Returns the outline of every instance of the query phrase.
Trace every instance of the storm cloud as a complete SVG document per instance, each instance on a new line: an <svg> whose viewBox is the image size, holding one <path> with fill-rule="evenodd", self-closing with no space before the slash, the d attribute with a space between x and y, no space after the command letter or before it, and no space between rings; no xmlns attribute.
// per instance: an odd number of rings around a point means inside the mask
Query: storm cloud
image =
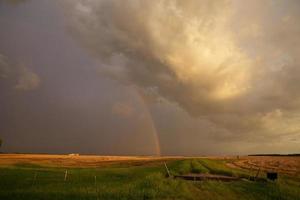
<svg viewBox="0 0 300 200"><path fill-rule="evenodd" d="M4 140L3 151L10 152L25 152L111 154L136 154L188 155L270 153L294 153L300 151L300 92L300 37L300 4L298 0L253 0L249 1L229 0L67 0L54 1L50 0L5 0L0 3L0 110L0 137Z"/></svg>
<svg viewBox="0 0 300 200"><path fill-rule="evenodd" d="M67 1L65 11L66 21L69 31L85 49L100 60L100 71L121 83L131 84L139 87L144 94L164 99L175 104L195 118L204 118L216 127L219 138L227 131L236 138L253 136L254 138L264 136L269 140L280 135L285 136L294 133L294 137L299 137L300 126L298 125L300 102L300 75L299 60L298 56L300 52L299 43L300 26L298 22L300 6L298 1L248 1L244 2L223 0L219 1L203 0L175 1L171 0L153 1L125 0L127 1L107 0L96 1L90 0Z"/></svg>
<svg viewBox="0 0 300 200"><path fill-rule="evenodd" d="M21 91L27 91L34 90L38 88L40 84L40 80L39 76L30 69L23 64L19 63L14 63L9 60L6 56L0 54L0 80L2 85L6 85L6 87L14 88L15 89Z"/></svg>

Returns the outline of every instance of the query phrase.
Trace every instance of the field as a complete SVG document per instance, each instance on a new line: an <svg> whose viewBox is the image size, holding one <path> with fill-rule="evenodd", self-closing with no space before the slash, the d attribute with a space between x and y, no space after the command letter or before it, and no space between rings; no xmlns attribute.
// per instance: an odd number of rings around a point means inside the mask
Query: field
<svg viewBox="0 0 300 200"><path fill-rule="evenodd" d="M201 199L246 199L275 199L300 200L300 157L213 157L190 158L184 157L133 157L99 156L57 155L40 155L0 154L0 199L6 200L35 199L106 199ZM195 173L217 174L243 178L237 181L226 182L218 181L189 181L171 178L167 178L164 163L166 163L172 175ZM279 171L279 179L275 181L248 181L249 176L254 176L259 168L262 168L258 176L265 177L265 171Z"/></svg>

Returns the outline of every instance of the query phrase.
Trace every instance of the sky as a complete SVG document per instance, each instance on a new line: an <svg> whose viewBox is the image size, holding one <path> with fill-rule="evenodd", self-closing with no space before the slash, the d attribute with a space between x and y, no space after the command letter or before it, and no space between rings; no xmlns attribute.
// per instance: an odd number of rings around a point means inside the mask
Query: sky
<svg viewBox="0 0 300 200"><path fill-rule="evenodd" d="M0 151L7 152L40 153L70 153L112 155L240 155L260 153L300 153L300 22L300 2L296 0L157 0L153 1L137 0L0 0L0 138L4 141Z"/></svg>

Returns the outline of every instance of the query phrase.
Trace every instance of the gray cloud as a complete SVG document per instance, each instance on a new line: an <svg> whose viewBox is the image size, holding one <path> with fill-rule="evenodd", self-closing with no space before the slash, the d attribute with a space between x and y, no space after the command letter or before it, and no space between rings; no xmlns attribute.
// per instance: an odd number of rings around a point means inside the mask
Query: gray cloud
<svg viewBox="0 0 300 200"><path fill-rule="evenodd" d="M0 6L2 2L3 3L14 6L24 3L29 0L1 0L0 2Z"/></svg>
<svg viewBox="0 0 300 200"><path fill-rule="evenodd" d="M40 84L40 80L39 76L35 73L31 71L27 68L23 66L21 67L20 68L18 81L15 87L17 90L21 90L25 91L34 90L38 88Z"/></svg>
<svg viewBox="0 0 300 200"><path fill-rule="evenodd" d="M10 87L11 89L15 89L21 91L27 91L34 90L38 88L40 84L40 80L39 76L30 69L24 65L22 64L17 64L13 63L5 56L0 54L0 80L6 87Z"/></svg>
<svg viewBox="0 0 300 200"><path fill-rule="evenodd" d="M134 111L133 106L128 103L124 102L116 102L112 107L112 114L117 116L127 118L132 116Z"/></svg>
<svg viewBox="0 0 300 200"><path fill-rule="evenodd" d="M71 0L64 4L67 25L71 34L94 56L101 61L100 73L126 84L132 84L139 87L145 97L149 96L164 99L175 104L187 112L191 116L204 119L214 128L210 137L227 138L231 140L246 140L246 138L257 138L264 141L281 136L287 139L290 134L299 134L300 127L298 123L300 103L300 70L299 66L300 40L298 36L300 32L299 17L300 6L298 1L229 1L193 0L185 1L173 0L151 1L129 0L124 1L110 0Z"/></svg>

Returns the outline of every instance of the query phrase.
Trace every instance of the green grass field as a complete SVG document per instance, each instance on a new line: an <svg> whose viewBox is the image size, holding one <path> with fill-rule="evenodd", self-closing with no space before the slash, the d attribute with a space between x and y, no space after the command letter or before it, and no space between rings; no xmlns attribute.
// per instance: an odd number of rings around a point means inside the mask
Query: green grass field
<svg viewBox="0 0 300 200"><path fill-rule="evenodd" d="M165 178L166 172L162 161L146 163L138 166L130 163L116 163L96 168L68 168L48 167L24 163L20 163L0 168L0 200L12 200L59 199L64 200L91 199L95 200L100 199L165 199L210 199L214 200L223 199L241 200L262 199L278 200L280 199L295 200L300 199L300 179L296 177L291 177L280 175L278 181L256 182L248 181L244 180L231 182L209 181L188 181L169 178ZM210 173L245 177L249 176L249 172L244 170L228 168L223 160L195 159L186 160L168 161L168 165L172 174L183 174L191 172L196 173ZM68 171L67 180L64 181L66 169Z"/></svg>

